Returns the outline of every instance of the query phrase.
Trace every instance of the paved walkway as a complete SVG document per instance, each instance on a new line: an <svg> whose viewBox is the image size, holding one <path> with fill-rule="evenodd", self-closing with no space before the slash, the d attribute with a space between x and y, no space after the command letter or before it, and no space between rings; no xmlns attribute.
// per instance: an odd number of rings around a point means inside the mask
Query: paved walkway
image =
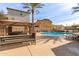
<svg viewBox="0 0 79 59"><path fill-rule="evenodd" d="M36 45L30 45L28 46L26 45L26 43L16 43L16 44L11 44L11 45L4 45L4 46L0 47L0 55L8 55L8 56L55 56L55 55L79 55L79 53L76 54L75 52L72 52L72 50L69 47L72 47L73 48L73 46L76 46L74 47L75 50L76 50L76 52L78 51L79 52L79 50L78 49L75 49L75 47L79 48L77 46L79 46L79 44L76 44L76 45L71 45L70 43L72 43L72 41L67 41L67 40L64 40L62 39L62 41L56 41L55 43L53 39L50 40L48 39L37 40L37 44ZM73 53L68 53L69 51ZM64 46L64 47L63 47ZM68 50L67 49L68 49ZM73 51L74 51L74 50Z"/></svg>

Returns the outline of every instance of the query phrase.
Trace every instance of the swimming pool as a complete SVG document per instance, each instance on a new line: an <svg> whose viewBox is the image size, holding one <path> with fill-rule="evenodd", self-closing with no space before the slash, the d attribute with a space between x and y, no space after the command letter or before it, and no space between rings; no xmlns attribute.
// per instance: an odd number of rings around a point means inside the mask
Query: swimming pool
<svg viewBox="0 0 79 59"><path fill-rule="evenodd" d="M72 36L74 34L67 32L42 32L40 33L44 36Z"/></svg>

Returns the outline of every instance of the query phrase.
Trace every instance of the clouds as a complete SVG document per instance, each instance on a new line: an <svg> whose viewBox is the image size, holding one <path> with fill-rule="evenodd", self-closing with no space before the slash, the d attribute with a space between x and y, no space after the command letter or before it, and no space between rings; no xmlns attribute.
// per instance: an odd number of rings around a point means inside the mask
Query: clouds
<svg viewBox="0 0 79 59"><path fill-rule="evenodd" d="M56 21L56 24L60 24L67 25L65 24L72 25L73 23L78 24L79 24L79 13L73 14L71 13L73 12L72 9L73 6L77 6L77 4L75 3L67 3L63 4L64 6L64 7L59 9L56 13L55 16L56 14L56 19L55 17ZM72 14L72 15L71 16L71 14Z"/></svg>
<svg viewBox="0 0 79 59"><path fill-rule="evenodd" d="M62 21L57 23L60 24L67 25L65 24L70 25L71 25L75 23L75 24L79 24L79 13L75 13L75 14L70 15L66 15L64 18L60 18L62 19L59 21ZM67 7L66 10L68 10L70 13L69 8L73 8L71 7L78 5L76 4L69 4L65 7ZM66 12L65 10L64 14ZM64 15L63 13L62 17L63 16ZM64 10L64 9L63 8L63 10Z"/></svg>
<svg viewBox="0 0 79 59"><path fill-rule="evenodd" d="M69 25L69 26L75 24L79 24L79 19L71 19L73 20L64 21L60 23L57 24L63 24L64 26Z"/></svg>
<svg viewBox="0 0 79 59"><path fill-rule="evenodd" d="M58 22L58 24L60 24L67 25L65 24L69 25L73 25L75 22L75 24L79 24L79 13L75 13L77 14L70 15L64 18L63 17L61 22Z"/></svg>

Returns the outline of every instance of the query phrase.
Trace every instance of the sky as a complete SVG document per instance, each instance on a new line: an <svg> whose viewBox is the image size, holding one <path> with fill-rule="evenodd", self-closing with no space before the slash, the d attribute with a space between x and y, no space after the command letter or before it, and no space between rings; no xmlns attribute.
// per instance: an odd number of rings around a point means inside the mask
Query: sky
<svg viewBox="0 0 79 59"><path fill-rule="evenodd" d="M72 14L73 10L72 11L72 7L77 6L77 3L45 3L43 7L42 5L43 8L39 8L36 10L39 10L39 14L37 11L35 14L35 21L38 20L44 19L45 18L49 19L54 23L52 24L61 25L66 25L79 24L79 13ZM20 10L24 10L24 11L27 9L23 9L23 5L20 3L0 3L0 11L4 11L4 13L7 13L7 8L6 10L7 7L16 9ZM30 19L31 19L31 18L30 17Z"/></svg>

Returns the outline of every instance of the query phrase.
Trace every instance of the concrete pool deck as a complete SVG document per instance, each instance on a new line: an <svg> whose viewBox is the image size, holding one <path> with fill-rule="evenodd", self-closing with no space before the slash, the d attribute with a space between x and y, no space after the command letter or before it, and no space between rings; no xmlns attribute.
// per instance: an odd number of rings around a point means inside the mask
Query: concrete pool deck
<svg viewBox="0 0 79 59"><path fill-rule="evenodd" d="M63 36L60 41L60 39L56 40L54 40L56 39L52 37L48 37L41 39L38 37L37 42L36 40L36 45L27 45L27 43L26 42L20 43L11 44L7 45L4 45L0 47L0 56L79 56L79 42L68 41L68 40L63 39ZM37 36L42 36L41 35L40 33L37 33Z"/></svg>
<svg viewBox="0 0 79 59"><path fill-rule="evenodd" d="M50 39L41 39L37 40L37 44L35 45L28 45L27 47L26 43L19 43L7 45L5 45L1 47L0 48L0 55L5 56L74 56L72 55L76 56L79 55L78 51L79 53L79 42L74 42L62 39L62 41L57 41L54 43L53 37L52 39L48 40Z"/></svg>

